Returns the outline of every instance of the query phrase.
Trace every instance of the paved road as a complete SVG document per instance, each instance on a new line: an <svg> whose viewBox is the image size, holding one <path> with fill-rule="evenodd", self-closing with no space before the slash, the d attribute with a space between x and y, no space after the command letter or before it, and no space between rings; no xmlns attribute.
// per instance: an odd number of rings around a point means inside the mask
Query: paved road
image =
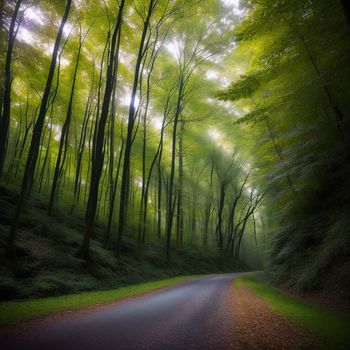
<svg viewBox="0 0 350 350"><path fill-rule="evenodd" d="M153 349L157 350L198 349L234 349L233 321L230 306L232 302L231 281L237 274L222 274L196 279L165 290L160 290L153 293L110 304L87 312L80 312L69 314L39 322L35 322L29 327L25 327L18 330L17 334L7 332L0 335L0 348L4 350L10 349L37 350L98 350L122 350Z"/></svg>

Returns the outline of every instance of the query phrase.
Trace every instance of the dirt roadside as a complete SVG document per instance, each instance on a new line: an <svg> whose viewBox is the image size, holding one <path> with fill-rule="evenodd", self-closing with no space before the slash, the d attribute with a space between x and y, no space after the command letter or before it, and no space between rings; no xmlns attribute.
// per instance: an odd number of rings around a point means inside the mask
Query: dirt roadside
<svg viewBox="0 0 350 350"><path fill-rule="evenodd" d="M253 293L247 286L237 286L233 284L232 289L232 298L231 307L235 320L233 333L237 336L236 343L237 350L265 349L286 350L320 350L321 346L317 344L316 340L301 327L293 323L284 317L271 310L267 304Z"/></svg>

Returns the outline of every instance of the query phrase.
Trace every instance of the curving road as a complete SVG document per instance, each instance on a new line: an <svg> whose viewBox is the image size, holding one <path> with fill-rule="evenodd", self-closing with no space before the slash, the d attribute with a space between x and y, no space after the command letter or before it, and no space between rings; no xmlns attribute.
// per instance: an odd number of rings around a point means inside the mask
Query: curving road
<svg viewBox="0 0 350 350"><path fill-rule="evenodd" d="M232 298L232 279L240 274L221 274L192 280L173 287L123 301L114 303L92 310L67 314L40 322L34 322L28 327L23 327L15 332L5 332L0 335L0 349L46 350L122 350L153 349L157 350L194 349L235 349L235 343L231 308Z"/></svg>

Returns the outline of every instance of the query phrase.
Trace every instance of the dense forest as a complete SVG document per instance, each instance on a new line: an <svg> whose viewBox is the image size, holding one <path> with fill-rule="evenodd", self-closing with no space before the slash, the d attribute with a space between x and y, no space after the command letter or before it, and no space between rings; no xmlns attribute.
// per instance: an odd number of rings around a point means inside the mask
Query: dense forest
<svg viewBox="0 0 350 350"><path fill-rule="evenodd" d="M63 1L8 0L0 2L1 53L0 106L0 170L1 298L41 296L120 285L171 275L247 269L264 269L270 281L301 290L321 290L336 285L339 296L350 296L350 242L349 172L350 58L350 16L341 1L312 0L69 0Z"/></svg>

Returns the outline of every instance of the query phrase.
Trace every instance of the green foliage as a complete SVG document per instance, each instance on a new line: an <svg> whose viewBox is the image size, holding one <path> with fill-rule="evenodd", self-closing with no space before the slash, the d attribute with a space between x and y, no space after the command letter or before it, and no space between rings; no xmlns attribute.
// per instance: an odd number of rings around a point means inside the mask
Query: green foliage
<svg viewBox="0 0 350 350"><path fill-rule="evenodd" d="M287 284L292 287L304 290L313 290L322 289L339 298L348 299L349 282L346 277L349 273L350 244L348 232L350 212L347 207L338 212L333 209L338 206L344 207L348 200L348 182L341 187L333 194L327 197L319 197L317 205L313 197L304 203L304 210L293 216L295 221L286 226L274 236L270 242L270 260L268 266L270 278L273 282ZM307 212L308 218L304 217Z"/></svg>
<svg viewBox="0 0 350 350"><path fill-rule="evenodd" d="M269 116L267 108L260 108L262 109L255 110L244 115L245 116L238 119L236 120L234 124L242 124L246 123L247 124L257 122L264 120Z"/></svg>
<svg viewBox="0 0 350 350"><path fill-rule="evenodd" d="M227 89L223 90L218 93L218 98L227 101L236 101L241 99L250 97L258 90L262 83L266 83L271 75L272 71L257 71L252 73L248 75L241 75L239 80L231 84Z"/></svg>
<svg viewBox="0 0 350 350"><path fill-rule="evenodd" d="M349 250L348 206L349 178L350 102L345 96L350 92L349 78L350 73L348 61L350 56L349 30L340 2L331 3L325 0L315 2L295 1L244 1L248 14L234 30L239 44L237 50L232 55L232 62L239 62L239 56L248 57L248 63L240 64L240 76L227 88L218 93L219 100L230 101L238 110L233 126L248 136L243 145L252 156L252 161L257 169L256 182L268 184L268 190L262 215L266 218L265 245L267 252L266 266L274 281L290 285L295 288L312 290L327 289L327 281L333 281L346 296L350 289L346 279L340 280L348 272Z"/></svg>

